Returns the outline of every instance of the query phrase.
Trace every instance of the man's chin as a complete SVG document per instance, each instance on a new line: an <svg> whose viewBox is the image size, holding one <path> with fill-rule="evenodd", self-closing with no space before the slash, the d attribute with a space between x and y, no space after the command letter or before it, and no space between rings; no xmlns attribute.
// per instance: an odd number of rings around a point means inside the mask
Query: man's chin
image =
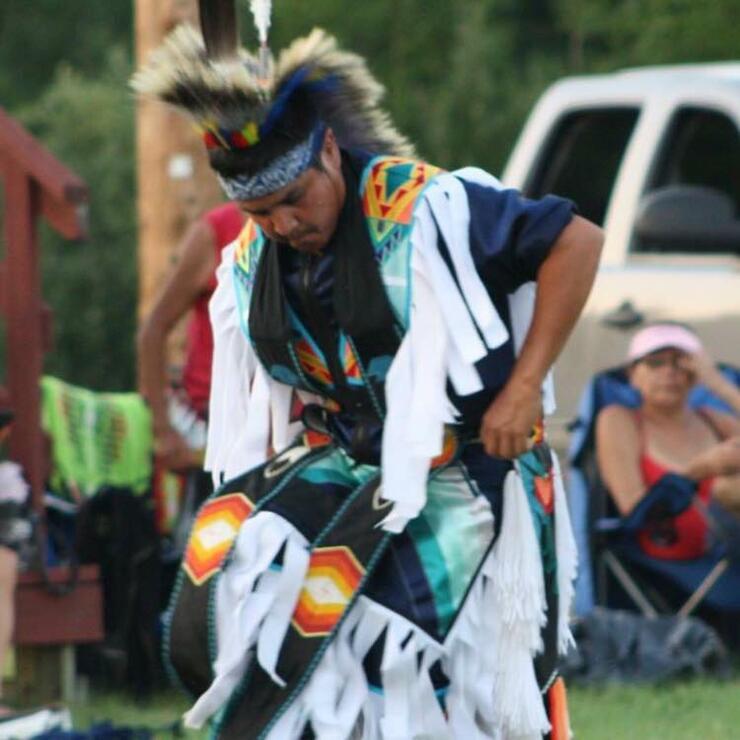
<svg viewBox="0 0 740 740"><path fill-rule="evenodd" d="M289 242L290 247L300 252L309 253L317 253L323 248L324 244L323 241L316 235Z"/></svg>

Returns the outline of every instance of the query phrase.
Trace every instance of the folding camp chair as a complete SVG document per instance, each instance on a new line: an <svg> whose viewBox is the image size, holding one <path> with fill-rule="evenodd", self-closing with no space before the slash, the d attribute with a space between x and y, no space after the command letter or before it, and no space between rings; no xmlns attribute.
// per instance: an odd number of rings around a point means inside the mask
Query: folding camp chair
<svg viewBox="0 0 740 740"><path fill-rule="evenodd" d="M640 403L639 394L629 384L623 368L615 368L598 373L589 383L582 394L577 418L571 426L572 436L568 455L569 467L569 502L579 554L579 573L576 585L575 611L578 616L585 616L596 605L636 609L648 616L674 612L687 616L701 605L721 613L740 612L740 527L733 517L713 505L702 508L714 540L709 552L700 558L685 561L661 560L650 557L642 552L633 537L627 535L609 494L598 474L595 450L595 422L601 409L614 403L637 409ZM707 406L727 410L725 404L703 387L697 386L692 391L688 401L692 407ZM721 366L722 372L740 387L740 370L727 366Z"/></svg>

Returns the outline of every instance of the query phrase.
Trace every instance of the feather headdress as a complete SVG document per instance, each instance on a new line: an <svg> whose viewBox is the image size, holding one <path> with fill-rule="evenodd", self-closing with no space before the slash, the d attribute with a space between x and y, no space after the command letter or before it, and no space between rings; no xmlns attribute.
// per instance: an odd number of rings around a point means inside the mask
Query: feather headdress
<svg viewBox="0 0 740 740"><path fill-rule="evenodd" d="M132 88L141 95L162 100L188 113L202 130L213 166L226 180L251 177L292 152L293 168L313 156L327 126L333 130L340 147L408 157L414 152L409 141L398 132L379 104L384 91L359 55L339 49L336 39L317 28L307 36L296 40L273 60L263 45L260 57L237 46L232 0L201 0L202 36L189 25L176 29L132 80ZM263 3L256 10L261 11L260 37L265 39L270 16ZM274 186L275 180L259 185L261 190Z"/></svg>

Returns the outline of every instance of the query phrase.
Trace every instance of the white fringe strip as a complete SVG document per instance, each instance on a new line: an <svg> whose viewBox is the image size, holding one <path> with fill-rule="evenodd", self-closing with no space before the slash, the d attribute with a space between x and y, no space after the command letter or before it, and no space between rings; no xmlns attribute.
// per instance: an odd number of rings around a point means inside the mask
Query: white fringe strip
<svg viewBox="0 0 740 740"><path fill-rule="evenodd" d="M259 362L253 349L241 327L240 312L248 313L248 306L239 306L234 283L234 261L235 243L223 249L222 260L217 271L218 284L209 304L210 317L214 332L214 345L207 445L204 468L212 473L215 487L266 460L271 442L274 452L280 452L300 430L301 424L290 424L289 419L292 388L270 378Z"/></svg>
<svg viewBox="0 0 740 740"><path fill-rule="evenodd" d="M499 536L472 589L467 602L445 645L448 655L443 667L452 682L447 704L455 737L488 738L540 738L550 727L534 671L533 659L542 648L541 631L546 619L546 601L540 552L525 491L518 473L512 470L505 479L504 492L503 519Z"/></svg>
<svg viewBox="0 0 740 740"><path fill-rule="evenodd" d="M426 192L426 200L435 215L435 221L447 246L460 286L459 292L465 299L465 303L469 309L468 323L472 318L482 333L487 349L494 349L507 341L509 334L507 329L491 301L488 293L475 267L469 244L469 231L470 213L464 186L459 177L454 174L443 174L436 178L433 185ZM435 240L432 244L427 244L426 248L440 259ZM459 323L450 321L448 325L453 331L457 330ZM461 352L465 357L464 346L460 345ZM447 292L437 294L447 296Z"/></svg>
<svg viewBox="0 0 740 740"><path fill-rule="evenodd" d="M533 281L521 286L509 299L511 326L511 333L514 344L515 352L518 355L529 330L534 310L536 295L536 285ZM484 170L474 167L464 167L446 176L464 180L497 190L505 189L500 180ZM542 385L544 413L548 415L553 413L556 407L555 400L553 374L549 371ZM454 208L460 208L456 202ZM468 245L465 241L466 250ZM481 320L476 316L477 321Z"/></svg>
<svg viewBox="0 0 740 740"><path fill-rule="evenodd" d="M553 475L555 506L555 531L557 566L558 600L558 653L564 655L575 642L570 629L570 620L575 592L575 581L577 574L578 560L577 547L572 527L561 469L557 455L553 451Z"/></svg>
<svg viewBox="0 0 740 740"><path fill-rule="evenodd" d="M412 329L407 332L393 361L385 383L387 414L384 425L382 444L382 480L383 496L395 504L382 524L384 529L394 533L402 531L408 521L416 517L426 503L426 488L431 459L440 454L442 450L445 423L453 420L454 416L445 392L447 339L443 326L443 318L432 289L421 267L421 256L415 253L414 298L411 316Z"/></svg>
<svg viewBox="0 0 740 740"><path fill-rule="evenodd" d="M284 682L277 674L275 669L280 650L290 623L308 567L309 553L307 541L291 524L272 512L259 512L242 525L230 559L219 579L216 590L217 656L213 666L215 677L211 685L184 716L185 726L198 729L226 703L246 672L251 658L251 649L256 646L256 655L259 663L278 685L284 686ZM282 569L270 569L271 564L285 545Z"/></svg>
<svg viewBox="0 0 740 740"><path fill-rule="evenodd" d="M507 474L504 484L503 519L499 536L494 549L495 557L492 562L491 576L497 597L497 616L506 632L514 635L517 642L534 654L542 649L540 632L546 621L546 597L540 549L533 523L527 495L517 470L512 470Z"/></svg>

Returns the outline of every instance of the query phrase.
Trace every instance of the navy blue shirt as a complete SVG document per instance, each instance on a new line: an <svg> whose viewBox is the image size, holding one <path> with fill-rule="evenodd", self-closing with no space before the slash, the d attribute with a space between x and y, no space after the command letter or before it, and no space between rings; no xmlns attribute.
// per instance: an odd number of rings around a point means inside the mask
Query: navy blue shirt
<svg viewBox="0 0 740 740"><path fill-rule="evenodd" d="M572 219L576 206L570 201L550 194L539 200L527 199L514 189L496 189L461 179L468 199L470 212L469 241L474 264L501 318L511 333L508 297L525 283L536 280L539 269L562 231ZM335 236L319 256L308 256L289 249L281 258L288 300L303 320L299 296L299 283L306 260L312 260L311 287L332 330L337 326L332 297ZM463 398L459 397L449 388L450 397L462 413L465 426L476 429L486 408L508 379L514 363L514 350L511 339L475 364L485 387L483 391ZM458 280L447 247L440 234L437 245L453 277ZM354 168L356 172L365 162L352 156ZM347 196L358 198L356 187L348 187ZM340 213L338 232L345 221Z"/></svg>
<svg viewBox="0 0 740 740"><path fill-rule="evenodd" d="M509 331L510 339L475 364L484 386L483 391L464 397L457 396L450 385L448 392L452 401L461 413L464 426L477 431L483 413L508 379L512 371L515 358L508 297L521 286L537 279L538 272L560 234L573 218L575 207L571 201L550 194L539 200L526 199L515 189L500 190L461 180L467 195L470 209L469 244L475 266L499 315ZM457 283L457 277L446 245L440 235L438 242L438 248Z"/></svg>

